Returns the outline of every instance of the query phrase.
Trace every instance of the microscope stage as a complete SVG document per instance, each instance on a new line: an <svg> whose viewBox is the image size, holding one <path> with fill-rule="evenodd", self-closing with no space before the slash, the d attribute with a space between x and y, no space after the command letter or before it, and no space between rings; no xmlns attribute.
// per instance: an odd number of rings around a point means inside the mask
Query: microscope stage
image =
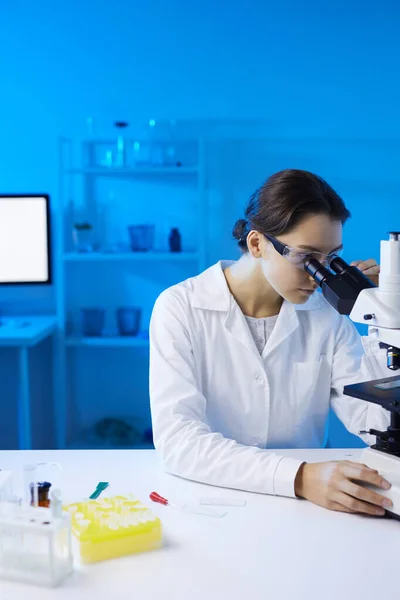
<svg viewBox="0 0 400 600"><path fill-rule="evenodd" d="M344 387L344 394L353 397L358 398L376 404L380 405L387 410L400 413L400 376L397 376L350 385Z"/></svg>

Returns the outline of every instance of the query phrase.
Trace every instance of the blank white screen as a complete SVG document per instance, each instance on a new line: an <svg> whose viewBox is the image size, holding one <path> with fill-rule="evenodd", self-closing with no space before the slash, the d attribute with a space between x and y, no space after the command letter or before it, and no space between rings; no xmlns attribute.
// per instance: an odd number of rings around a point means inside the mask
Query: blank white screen
<svg viewBox="0 0 400 600"><path fill-rule="evenodd" d="M4 198L0 198L0 283L36 283L46 282L49 276L48 269L47 215L46 208L46 199L40 196L33 198Z"/></svg>

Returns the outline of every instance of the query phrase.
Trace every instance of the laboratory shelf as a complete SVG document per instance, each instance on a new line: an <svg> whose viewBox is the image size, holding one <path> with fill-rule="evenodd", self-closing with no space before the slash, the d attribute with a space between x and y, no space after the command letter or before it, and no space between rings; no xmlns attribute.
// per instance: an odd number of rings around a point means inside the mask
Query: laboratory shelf
<svg viewBox="0 0 400 600"><path fill-rule="evenodd" d="M63 255L64 261L69 262L98 262L117 261L126 262L130 261L135 262L151 262L155 261L172 262L182 262L199 261L199 254L195 252L123 252L80 252L68 252Z"/></svg>
<svg viewBox="0 0 400 600"><path fill-rule="evenodd" d="M65 173L72 175L78 175L110 177L121 177L144 176L159 176L172 175L176 176L185 175L198 175L199 171L199 167L184 167L166 166L164 167L112 167L96 167L77 169L68 169Z"/></svg>
<svg viewBox="0 0 400 600"><path fill-rule="evenodd" d="M84 337L74 336L68 337L65 344L70 347L86 346L87 347L107 347L111 348L118 347L149 347L149 340L147 337L121 336L114 336Z"/></svg>

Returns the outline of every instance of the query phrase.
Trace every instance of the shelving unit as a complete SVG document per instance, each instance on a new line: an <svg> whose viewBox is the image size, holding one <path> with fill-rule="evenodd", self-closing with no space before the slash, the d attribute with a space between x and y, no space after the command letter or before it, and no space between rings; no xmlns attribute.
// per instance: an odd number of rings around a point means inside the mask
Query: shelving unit
<svg viewBox="0 0 400 600"><path fill-rule="evenodd" d="M86 337L67 337L66 342L67 346L100 348L103 347L109 348L118 347L149 347L149 339L140 337L119 336L115 335L116 336Z"/></svg>
<svg viewBox="0 0 400 600"><path fill-rule="evenodd" d="M198 175L200 171L198 167L180 167L166 166L164 167L136 167L132 168L120 167L100 167L92 168L72 169L66 170L67 174L74 175L88 175L106 177L123 177L127 176L131 177L138 176L160 176L167 177L172 175L180 177L184 175Z"/></svg>
<svg viewBox="0 0 400 600"><path fill-rule="evenodd" d="M169 252L117 252L113 253L99 252L84 253L72 252L68 252L64 254L64 261L69 262L104 262L111 261L116 262L120 261L139 262L155 262L159 261L176 263L189 261L196 262L200 261L198 253L186 252L175 253Z"/></svg>
<svg viewBox="0 0 400 600"><path fill-rule="evenodd" d="M117 135L114 139L86 139L78 141L67 138L59 138L59 170L60 174L59 201L56 248L58 282L56 286L57 320L58 326L56 338L56 387L55 391L56 403L57 444L59 448L72 448L81 447L84 441L68 440L66 428L68 406L67 387L67 377L71 365L70 359L74 349L87 348L89 352L93 350L125 348L130 349L149 349L148 336L127 337L123 336L82 337L79 331L68 334L67 315L68 311L67 296L71 278L75 269L74 265L87 265L81 268L90 269L94 265L125 263L161 265L164 276L169 264L185 266L186 270L181 279L199 273L207 267L206 250L206 235L207 211L205 189L205 165L204 144L201 139L185 141L196 148L197 163L178 166L127 165L122 167L110 167L97 164L96 154L99 145L116 146ZM96 183L98 179L106 180L107 178L115 180L119 179L127 181L134 186L137 181L157 182L157 186L164 181L170 186L177 182L180 186L189 184L195 188L197 200L193 220L198 227L197 246L195 250L176 253L162 251L132 252L124 249L120 252L97 251L85 253L75 251L68 242L68 237L73 235L66 225L67 213L75 182L80 179L83 191L83 201L91 204L92 209L96 202ZM80 159L76 160L76 148L80 149ZM133 140L125 139L125 145L134 144ZM85 360L86 353L80 360ZM101 306L101 298L98 301Z"/></svg>

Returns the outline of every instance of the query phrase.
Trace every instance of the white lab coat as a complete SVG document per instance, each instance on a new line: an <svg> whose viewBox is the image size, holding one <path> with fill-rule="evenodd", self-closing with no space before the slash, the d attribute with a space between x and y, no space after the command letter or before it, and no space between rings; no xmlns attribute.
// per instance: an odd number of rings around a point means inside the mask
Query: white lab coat
<svg viewBox="0 0 400 600"><path fill-rule="evenodd" d="M365 356L361 338L349 319L338 314L318 292L303 305L295 305L284 301L274 329L261 357L242 312L230 292L222 270L232 263L220 262L196 277L187 280L164 291L156 301L150 324L150 396L155 446L167 471L183 477L214 485L271 494L294 497L294 479L302 462L265 449L294 448L318 448L323 444L327 418L330 406L352 434L371 427L387 428L390 414L379 406L342 395L344 385L362 380L369 380L387 376L385 352L380 350L377 343L365 337ZM364 441L371 442L376 439L366 435Z"/></svg>

